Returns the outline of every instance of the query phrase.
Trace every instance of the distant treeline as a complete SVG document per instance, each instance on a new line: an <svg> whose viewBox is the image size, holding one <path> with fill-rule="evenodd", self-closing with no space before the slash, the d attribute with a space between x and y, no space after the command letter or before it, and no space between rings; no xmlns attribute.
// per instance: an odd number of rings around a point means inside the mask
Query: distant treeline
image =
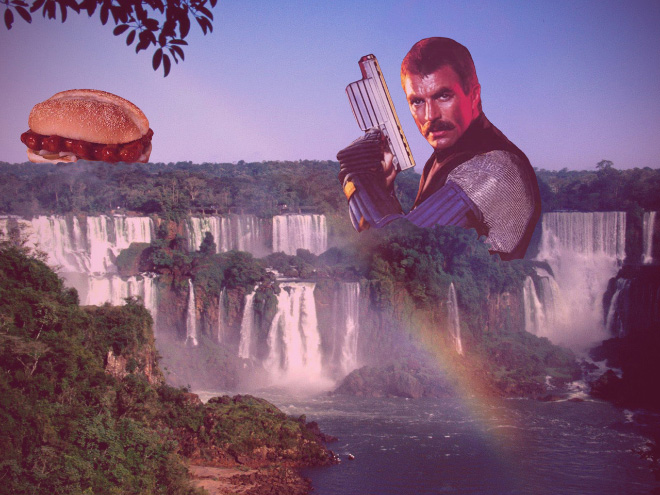
<svg viewBox="0 0 660 495"><path fill-rule="evenodd" d="M559 171L536 170L544 211L568 210L585 211L625 211L632 212L636 210L653 211L660 211L660 169L640 168L617 170L610 161L601 161L594 171L571 171L565 168Z"/></svg>
<svg viewBox="0 0 660 495"><path fill-rule="evenodd" d="M97 214L115 210L123 210L145 215L156 214L163 218L176 219L194 212L221 214L236 212L252 213L265 218L284 211L326 213L336 211L345 201L337 180L339 165L335 162L301 161L227 164L194 164L190 162L171 164L110 164L99 162L79 162L75 165L29 164L13 165L0 162L0 213L22 215L78 213Z"/></svg>
<svg viewBox="0 0 660 495"><path fill-rule="evenodd" d="M156 214L163 218L178 218L193 213L223 214L233 212L251 213L264 217L284 212L344 213L346 203L337 179L339 167L338 162L303 160L294 162L224 163L114 164L98 162L79 162L75 165L17 164L0 163L0 214L13 214L27 217L42 214L86 213L93 214L122 210L145 215ZM660 210L660 170L647 168L641 169L617 170L611 162L603 160L591 171L537 170L544 211L566 210L593 211L619 210L623 211ZM397 194L404 208L409 209L417 192L419 173L405 172L398 177L396 183Z"/></svg>

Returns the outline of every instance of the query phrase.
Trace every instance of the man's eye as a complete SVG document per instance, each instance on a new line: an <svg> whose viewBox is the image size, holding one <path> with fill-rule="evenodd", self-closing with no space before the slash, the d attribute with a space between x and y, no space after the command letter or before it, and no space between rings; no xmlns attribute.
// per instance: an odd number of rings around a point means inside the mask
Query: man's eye
<svg viewBox="0 0 660 495"><path fill-rule="evenodd" d="M423 100L419 99L414 99L409 103L413 106L421 106L419 105L423 104Z"/></svg>
<svg viewBox="0 0 660 495"><path fill-rule="evenodd" d="M438 95L438 99L445 101L451 99L453 95L451 92L443 92Z"/></svg>

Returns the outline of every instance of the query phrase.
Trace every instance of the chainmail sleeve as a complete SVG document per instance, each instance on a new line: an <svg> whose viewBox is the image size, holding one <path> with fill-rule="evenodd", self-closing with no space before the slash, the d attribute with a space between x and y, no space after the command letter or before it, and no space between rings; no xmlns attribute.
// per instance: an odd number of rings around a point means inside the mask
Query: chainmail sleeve
<svg viewBox="0 0 660 495"><path fill-rule="evenodd" d="M447 180L457 184L482 213L483 221L487 228L487 241L491 246L491 250L508 253L513 251L524 235L529 221L534 212L534 197L531 185L526 181L522 160L515 154L499 150L478 155L455 168L449 173Z"/></svg>

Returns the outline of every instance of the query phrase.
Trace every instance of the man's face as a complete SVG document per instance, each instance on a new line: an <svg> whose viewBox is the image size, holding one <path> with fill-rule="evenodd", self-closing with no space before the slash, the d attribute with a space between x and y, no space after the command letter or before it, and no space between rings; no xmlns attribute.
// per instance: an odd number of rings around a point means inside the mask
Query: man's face
<svg viewBox="0 0 660 495"><path fill-rule="evenodd" d="M411 112L420 131L435 150L440 151L452 146L463 134L472 122L479 114L480 86L476 85L467 96L463 90L459 76L449 65L445 65L428 75L406 74L402 81L403 88L406 94Z"/></svg>

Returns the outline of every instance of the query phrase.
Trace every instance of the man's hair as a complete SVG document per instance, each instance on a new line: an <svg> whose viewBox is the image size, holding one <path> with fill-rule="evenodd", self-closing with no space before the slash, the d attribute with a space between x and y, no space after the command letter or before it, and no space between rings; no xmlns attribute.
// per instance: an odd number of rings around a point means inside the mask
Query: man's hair
<svg viewBox="0 0 660 495"><path fill-rule="evenodd" d="M466 47L450 38L438 37L433 37L420 40L410 50L403 60L401 67L401 79L403 84L405 78L408 74L412 74L424 76L432 73L444 66L448 65L456 72L460 79L462 88L466 95L478 84L478 80L473 60L470 53Z"/></svg>

